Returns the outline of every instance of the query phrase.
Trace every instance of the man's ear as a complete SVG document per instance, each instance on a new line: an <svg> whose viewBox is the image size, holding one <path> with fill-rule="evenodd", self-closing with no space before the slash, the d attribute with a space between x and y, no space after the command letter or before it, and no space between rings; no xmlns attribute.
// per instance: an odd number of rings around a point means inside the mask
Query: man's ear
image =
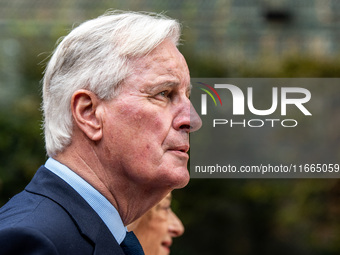
<svg viewBox="0 0 340 255"><path fill-rule="evenodd" d="M102 137L102 121L100 111L99 109L100 101L96 95L90 91L82 89L74 92L71 100L71 104L72 112L75 123L84 134L90 139L94 141L99 141Z"/></svg>

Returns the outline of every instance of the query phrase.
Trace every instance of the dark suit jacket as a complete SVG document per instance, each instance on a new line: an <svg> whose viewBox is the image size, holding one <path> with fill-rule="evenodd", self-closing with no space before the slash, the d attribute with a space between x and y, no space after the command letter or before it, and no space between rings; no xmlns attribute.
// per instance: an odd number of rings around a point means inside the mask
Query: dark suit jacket
<svg viewBox="0 0 340 255"><path fill-rule="evenodd" d="M56 254L65 255L85 255L90 254L103 255L110 254L124 255L124 253L105 224L96 213L78 193L70 186L60 178L45 168L41 166L25 190L14 197L5 205L0 210L0 254L5 255L18 255L22 254L29 255L33 254L36 255L41 254L52 255Z"/></svg>

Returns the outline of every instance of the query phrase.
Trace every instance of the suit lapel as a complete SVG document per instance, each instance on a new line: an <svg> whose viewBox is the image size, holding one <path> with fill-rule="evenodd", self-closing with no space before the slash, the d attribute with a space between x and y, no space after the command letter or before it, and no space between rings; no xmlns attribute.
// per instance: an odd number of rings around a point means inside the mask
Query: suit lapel
<svg viewBox="0 0 340 255"><path fill-rule="evenodd" d="M79 194L70 186L64 181L46 168L42 166L38 170L32 180L26 188L27 191L47 197L55 202L65 209L78 227L80 233L92 241L95 247L95 255L114 254L124 254L119 245L109 230L99 216Z"/></svg>

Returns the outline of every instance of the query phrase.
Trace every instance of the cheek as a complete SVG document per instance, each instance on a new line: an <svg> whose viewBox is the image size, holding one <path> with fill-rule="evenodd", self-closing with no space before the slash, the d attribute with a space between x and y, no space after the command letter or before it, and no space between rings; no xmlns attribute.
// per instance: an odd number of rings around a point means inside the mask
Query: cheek
<svg viewBox="0 0 340 255"><path fill-rule="evenodd" d="M139 167L134 167L135 171L140 171L152 168L156 165L160 165L164 152L164 143L169 135L171 128L171 115L165 110L161 111L158 107L150 103L142 102L135 100L133 102L130 100L120 101L111 106L110 112L108 111L106 116L103 120L105 125L105 135L106 157L116 161L126 167L137 164Z"/></svg>
<svg viewBox="0 0 340 255"><path fill-rule="evenodd" d="M147 107L134 106L129 105L120 110L120 118L123 119L124 127L125 131L131 132L131 138L138 140L139 143L144 144L145 148L143 149L151 149L152 145L151 144L157 141L157 143L164 141L168 134L171 126L171 122L169 117L166 117L166 114L153 106Z"/></svg>
<svg viewBox="0 0 340 255"><path fill-rule="evenodd" d="M168 216L166 212L161 210L157 211L155 211L151 218L149 222L149 227L152 232L157 233L156 235L161 239L163 238L165 233L167 233L168 221Z"/></svg>
<svg viewBox="0 0 340 255"><path fill-rule="evenodd" d="M159 135L163 132L168 130L169 129L169 125L170 124L166 123L166 119L163 114L159 111L149 111L145 109L141 109L136 111L135 111L132 116L132 121L134 122L136 129L140 131L141 134L148 132L154 134L159 134Z"/></svg>
<svg viewBox="0 0 340 255"><path fill-rule="evenodd" d="M159 247L163 241L166 230L165 222L161 220L154 216L150 218L143 216L142 222L139 224L137 228L133 230L142 244L145 249L145 250L149 252L149 254L159 254L157 253L151 253L151 251L156 252L154 251L158 251Z"/></svg>

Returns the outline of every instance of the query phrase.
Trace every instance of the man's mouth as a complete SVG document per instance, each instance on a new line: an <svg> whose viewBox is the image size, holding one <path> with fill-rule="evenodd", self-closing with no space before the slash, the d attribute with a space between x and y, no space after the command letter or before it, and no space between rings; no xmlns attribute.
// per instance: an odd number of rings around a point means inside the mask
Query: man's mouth
<svg viewBox="0 0 340 255"><path fill-rule="evenodd" d="M188 159L189 157L188 153L187 153L189 149L189 146L185 145L181 146L178 146L169 148L168 151L181 158L183 158Z"/></svg>
<svg viewBox="0 0 340 255"><path fill-rule="evenodd" d="M173 151L177 151L181 152L186 153L189 151L190 146L185 144L184 145L176 146L169 148L169 150Z"/></svg>
<svg viewBox="0 0 340 255"><path fill-rule="evenodd" d="M170 248L172 244L172 241L163 241L161 244L163 248L167 250L169 252L170 252Z"/></svg>

